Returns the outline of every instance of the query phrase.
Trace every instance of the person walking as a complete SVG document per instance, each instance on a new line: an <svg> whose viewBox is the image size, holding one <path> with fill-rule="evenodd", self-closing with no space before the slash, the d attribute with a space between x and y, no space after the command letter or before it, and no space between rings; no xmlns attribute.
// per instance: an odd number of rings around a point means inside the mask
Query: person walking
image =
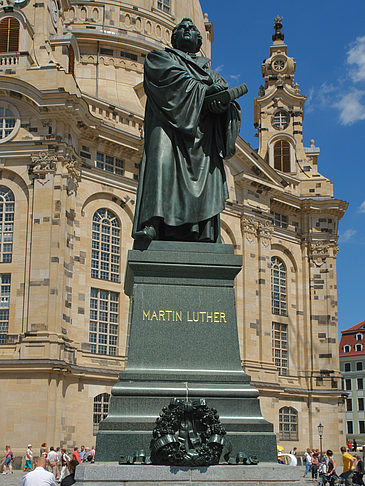
<svg viewBox="0 0 365 486"><path fill-rule="evenodd" d="M58 455L56 451L55 452L54 447L50 447L50 451L47 456L47 461L50 468L50 472L54 474L56 473L57 466L58 460Z"/></svg>
<svg viewBox="0 0 365 486"><path fill-rule="evenodd" d="M24 471L29 471L33 469L33 457L32 444L28 444L26 453L25 458L26 459L24 467Z"/></svg>
<svg viewBox="0 0 365 486"><path fill-rule="evenodd" d="M70 486L77 482L75 481L74 477L76 468L79 464L77 460L72 460L67 464L68 472L69 470L69 475L64 478L61 482L60 486Z"/></svg>
<svg viewBox="0 0 365 486"><path fill-rule="evenodd" d="M345 486L352 486L352 478L354 471L354 464L356 460L353 456L346 451L346 447L341 447L340 450L342 455L343 465L343 471L341 475L339 476L344 479L345 479Z"/></svg>
<svg viewBox="0 0 365 486"><path fill-rule="evenodd" d="M327 450L326 454L328 459L327 470L326 480L330 483L330 486L334 486L337 477L336 470L336 464L333 455L333 451L331 450Z"/></svg>
<svg viewBox="0 0 365 486"><path fill-rule="evenodd" d="M356 460L354 465L354 469L353 482L357 484L358 485L363 486L364 484L363 480L364 472L364 464L362 460L359 455L355 454L355 458Z"/></svg>
<svg viewBox="0 0 365 486"><path fill-rule="evenodd" d="M307 475L311 470L311 451L308 447L305 453L304 452L304 456L305 468L306 466L305 472L303 477L306 477Z"/></svg>
<svg viewBox="0 0 365 486"><path fill-rule="evenodd" d="M315 480L318 478L319 459L319 453L316 452L318 451L313 451L311 459L311 463L312 479Z"/></svg>
<svg viewBox="0 0 365 486"><path fill-rule="evenodd" d="M53 473L46 471L46 458L42 456L36 461L36 468L32 471L26 474L22 479L19 486L57 486L57 482Z"/></svg>
<svg viewBox="0 0 365 486"><path fill-rule="evenodd" d="M67 453L65 448L61 449L62 457L61 462L62 466L61 473L59 479L59 481L63 482L62 481L67 475L68 470L67 465L68 463L71 459L69 455Z"/></svg>
<svg viewBox="0 0 365 486"><path fill-rule="evenodd" d="M9 470L9 474L11 474L13 473L12 466L13 454L10 445L6 445L5 448L5 455L3 465L3 470L2 474L7 474L6 469L7 467Z"/></svg>
<svg viewBox="0 0 365 486"><path fill-rule="evenodd" d="M80 455L78 449L78 447L75 447L73 452L72 455L72 460L76 460L79 463L81 463L81 460Z"/></svg>

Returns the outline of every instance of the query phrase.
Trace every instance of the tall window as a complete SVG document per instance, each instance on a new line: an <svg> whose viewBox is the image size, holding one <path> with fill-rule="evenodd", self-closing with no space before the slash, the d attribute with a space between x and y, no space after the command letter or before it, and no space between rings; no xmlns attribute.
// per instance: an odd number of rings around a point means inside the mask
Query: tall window
<svg viewBox="0 0 365 486"><path fill-rule="evenodd" d="M358 410L360 411L364 411L364 398L358 398Z"/></svg>
<svg viewBox="0 0 365 486"><path fill-rule="evenodd" d="M364 434L365 432L365 422L363 421L359 421L359 433Z"/></svg>
<svg viewBox="0 0 365 486"><path fill-rule="evenodd" d="M344 371L346 372L350 372L351 370L351 364L349 363L345 363L344 366Z"/></svg>
<svg viewBox="0 0 365 486"><path fill-rule="evenodd" d="M14 196L11 190L4 186L0 186L0 262L4 263L12 261L13 237L14 223Z"/></svg>
<svg viewBox="0 0 365 486"><path fill-rule="evenodd" d="M9 314L10 300L10 296L11 274L0 274L0 344L6 344L6 336L8 332L9 324Z"/></svg>
<svg viewBox="0 0 365 486"><path fill-rule="evenodd" d="M357 362L356 365L356 370L360 371L363 370L363 363L361 362Z"/></svg>
<svg viewBox="0 0 365 486"><path fill-rule="evenodd" d="M279 410L279 440L298 440L298 413L294 408L290 407L284 407Z"/></svg>
<svg viewBox="0 0 365 486"><path fill-rule="evenodd" d="M351 379L345 379L345 389L348 391L352 389L351 384Z"/></svg>
<svg viewBox="0 0 365 486"><path fill-rule="evenodd" d="M363 388L363 378L357 378L357 388L358 390L362 390ZM351 389L351 385L349 389L350 391ZM351 384L351 380L349 380L350 382ZM347 387L346 390L348 389Z"/></svg>
<svg viewBox="0 0 365 486"><path fill-rule="evenodd" d="M170 0L158 0L157 3L157 5L159 9L164 11L165 12L170 13L171 9Z"/></svg>
<svg viewBox="0 0 365 486"><path fill-rule="evenodd" d="M288 372L288 326L285 324L275 323L275 321L272 325L272 349L273 361L277 367L279 372L279 375L286 376Z"/></svg>
<svg viewBox="0 0 365 486"><path fill-rule="evenodd" d="M282 260L277 257L271 257L271 280L272 302L272 310L273 314L280 315L287 315L287 306L286 283L286 269L284 264Z"/></svg>
<svg viewBox="0 0 365 486"><path fill-rule="evenodd" d="M287 141L279 140L274 145L274 168L283 172L290 172L290 145Z"/></svg>
<svg viewBox="0 0 365 486"><path fill-rule="evenodd" d="M72 46L69 46L68 50L68 54L69 66L68 71L70 74L74 74L75 62L75 57L74 50Z"/></svg>
<svg viewBox="0 0 365 486"><path fill-rule="evenodd" d="M120 224L118 219L115 214L107 209L103 208L96 211L93 216L92 237L92 248L91 271L91 277L119 282L120 264Z"/></svg>
<svg viewBox="0 0 365 486"><path fill-rule="evenodd" d="M351 421L347 421L347 433L349 434L353 434L353 422Z"/></svg>
<svg viewBox="0 0 365 486"><path fill-rule="evenodd" d="M110 395L107 393L97 395L94 399L93 410L93 435L96 435L98 431L100 422L108 415L109 409Z"/></svg>
<svg viewBox="0 0 365 486"><path fill-rule="evenodd" d="M17 52L19 49L19 35L20 25L18 20L11 17L7 17L0 22L0 52L4 53L13 52Z"/></svg>
<svg viewBox="0 0 365 486"><path fill-rule="evenodd" d="M118 342L118 320L119 294L117 293L99 289L91 288L90 305L89 341L91 345L90 349L92 353L115 356Z"/></svg>
<svg viewBox="0 0 365 486"><path fill-rule="evenodd" d="M347 411L351 412L352 410L352 399L346 399L346 411Z"/></svg>

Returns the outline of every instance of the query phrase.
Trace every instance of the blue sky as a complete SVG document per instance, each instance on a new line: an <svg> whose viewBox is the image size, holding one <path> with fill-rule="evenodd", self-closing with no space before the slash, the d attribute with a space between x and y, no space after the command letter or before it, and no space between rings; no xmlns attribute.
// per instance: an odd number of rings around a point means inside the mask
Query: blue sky
<svg viewBox="0 0 365 486"><path fill-rule="evenodd" d="M338 287L339 329L343 330L365 320L365 0L359 0L334 0L295 2L291 0L274 1L270 0L228 0L224 3L218 0L201 0L203 12L207 12L214 27L214 41L212 47L212 67L220 72L231 86L245 82L250 91L241 101L243 112L243 125L241 135L255 149L258 143L253 125L253 100L262 81L261 72L261 62L268 57L273 33L273 18L278 14L283 17L283 31L288 49L288 55L296 59L295 81L299 83L302 93L307 95L303 127L304 145L309 147L312 137L320 148L319 171L334 183L335 197L349 202L349 208L340 223L339 234L340 249L337 259Z"/></svg>

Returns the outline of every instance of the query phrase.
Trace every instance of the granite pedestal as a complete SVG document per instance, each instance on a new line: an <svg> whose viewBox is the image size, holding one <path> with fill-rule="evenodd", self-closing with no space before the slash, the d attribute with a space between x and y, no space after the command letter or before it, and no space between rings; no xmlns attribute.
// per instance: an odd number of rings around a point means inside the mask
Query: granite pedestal
<svg viewBox="0 0 365 486"><path fill-rule="evenodd" d="M125 291L131 300L127 366L112 389L109 415L100 425L96 443L96 461L118 461L121 455L131 455L142 448L148 453L155 421L164 406L168 405L171 397L184 398L206 398L208 406L216 408L232 445L234 454L240 451L257 456L260 462L277 462L276 440L272 425L263 418L260 409L257 390L250 384L250 377L242 371L239 348L234 295L234 279L241 270L242 261L240 256L234 254L232 245L152 241L147 249L136 249L129 251L125 284Z"/></svg>
<svg viewBox="0 0 365 486"><path fill-rule="evenodd" d="M82 464L76 468L77 485L88 486L164 486L186 486L190 485L199 486L221 486L225 485L236 486L267 486L271 485L282 486L291 486L300 485L300 479L302 472L299 468L276 464L271 465L265 464L257 466L226 465L211 466L207 468L186 468L162 466L131 465L127 466L112 465L108 463L98 463L100 464L86 465Z"/></svg>

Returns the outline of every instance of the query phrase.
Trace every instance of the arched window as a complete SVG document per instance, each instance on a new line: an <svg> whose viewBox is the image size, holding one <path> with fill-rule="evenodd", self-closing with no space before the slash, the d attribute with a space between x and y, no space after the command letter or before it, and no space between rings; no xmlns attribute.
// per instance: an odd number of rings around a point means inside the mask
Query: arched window
<svg viewBox="0 0 365 486"><path fill-rule="evenodd" d="M110 394L106 393L102 393L94 397L93 412L93 435L96 435L98 431L100 422L108 415L109 410Z"/></svg>
<svg viewBox="0 0 365 486"><path fill-rule="evenodd" d="M119 294L115 292L111 292L106 290L91 288L90 303L89 341L90 345L90 352L97 354L110 355L115 356L118 342L118 330Z"/></svg>
<svg viewBox="0 0 365 486"><path fill-rule="evenodd" d="M284 140L280 140L274 143L274 168L283 172L290 172L290 143Z"/></svg>
<svg viewBox="0 0 365 486"><path fill-rule="evenodd" d="M91 276L97 278L119 282L120 264L120 224L118 219L114 213L107 209L103 208L96 211L93 216L92 235L92 245Z"/></svg>
<svg viewBox="0 0 365 486"><path fill-rule="evenodd" d="M8 263L12 261L13 240L14 220L14 211L15 201L13 192L8 188L4 186L0 186L0 262L4 263L6 262Z"/></svg>
<svg viewBox="0 0 365 486"><path fill-rule="evenodd" d="M361 344L355 344L355 351L360 352L358 351L362 351L363 347L363 345Z"/></svg>
<svg viewBox="0 0 365 486"><path fill-rule="evenodd" d="M298 440L298 414L296 410L292 407L284 407L279 410L279 439L282 440L289 441Z"/></svg>
<svg viewBox="0 0 365 486"><path fill-rule="evenodd" d="M70 74L74 74L75 64L75 56L73 47L70 45L68 49L68 56L69 64L68 71Z"/></svg>
<svg viewBox="0 0 365 486"><path fill-rule="evenodd" d="M363 339L363 337L362 333L357 333L355 337L356 340L359 341Z"/></svg>
<svg viewBox="0 0 365 486"><path fill-rule="evenodd" d="M351 346L349 345L344 345L343 348L343 352L346 353L350 352L351 350Z"/></svg>
<svg viewBox="0 0 365 486"><path fill-rule="evenodd" d="M272 313L278 315L287 315L287 301L286 278L286 269L284 264L282 260L277 257L271 257L271 280L272 302Z"/></svg>
<svg viewBox="0 0 365 486"><path fill-rule="evenodd" d="M4 53L13 52L17 52L19 49L19 37L20 25L18 20L11 17L7 17L0 22L0 52Z"/></svg>

